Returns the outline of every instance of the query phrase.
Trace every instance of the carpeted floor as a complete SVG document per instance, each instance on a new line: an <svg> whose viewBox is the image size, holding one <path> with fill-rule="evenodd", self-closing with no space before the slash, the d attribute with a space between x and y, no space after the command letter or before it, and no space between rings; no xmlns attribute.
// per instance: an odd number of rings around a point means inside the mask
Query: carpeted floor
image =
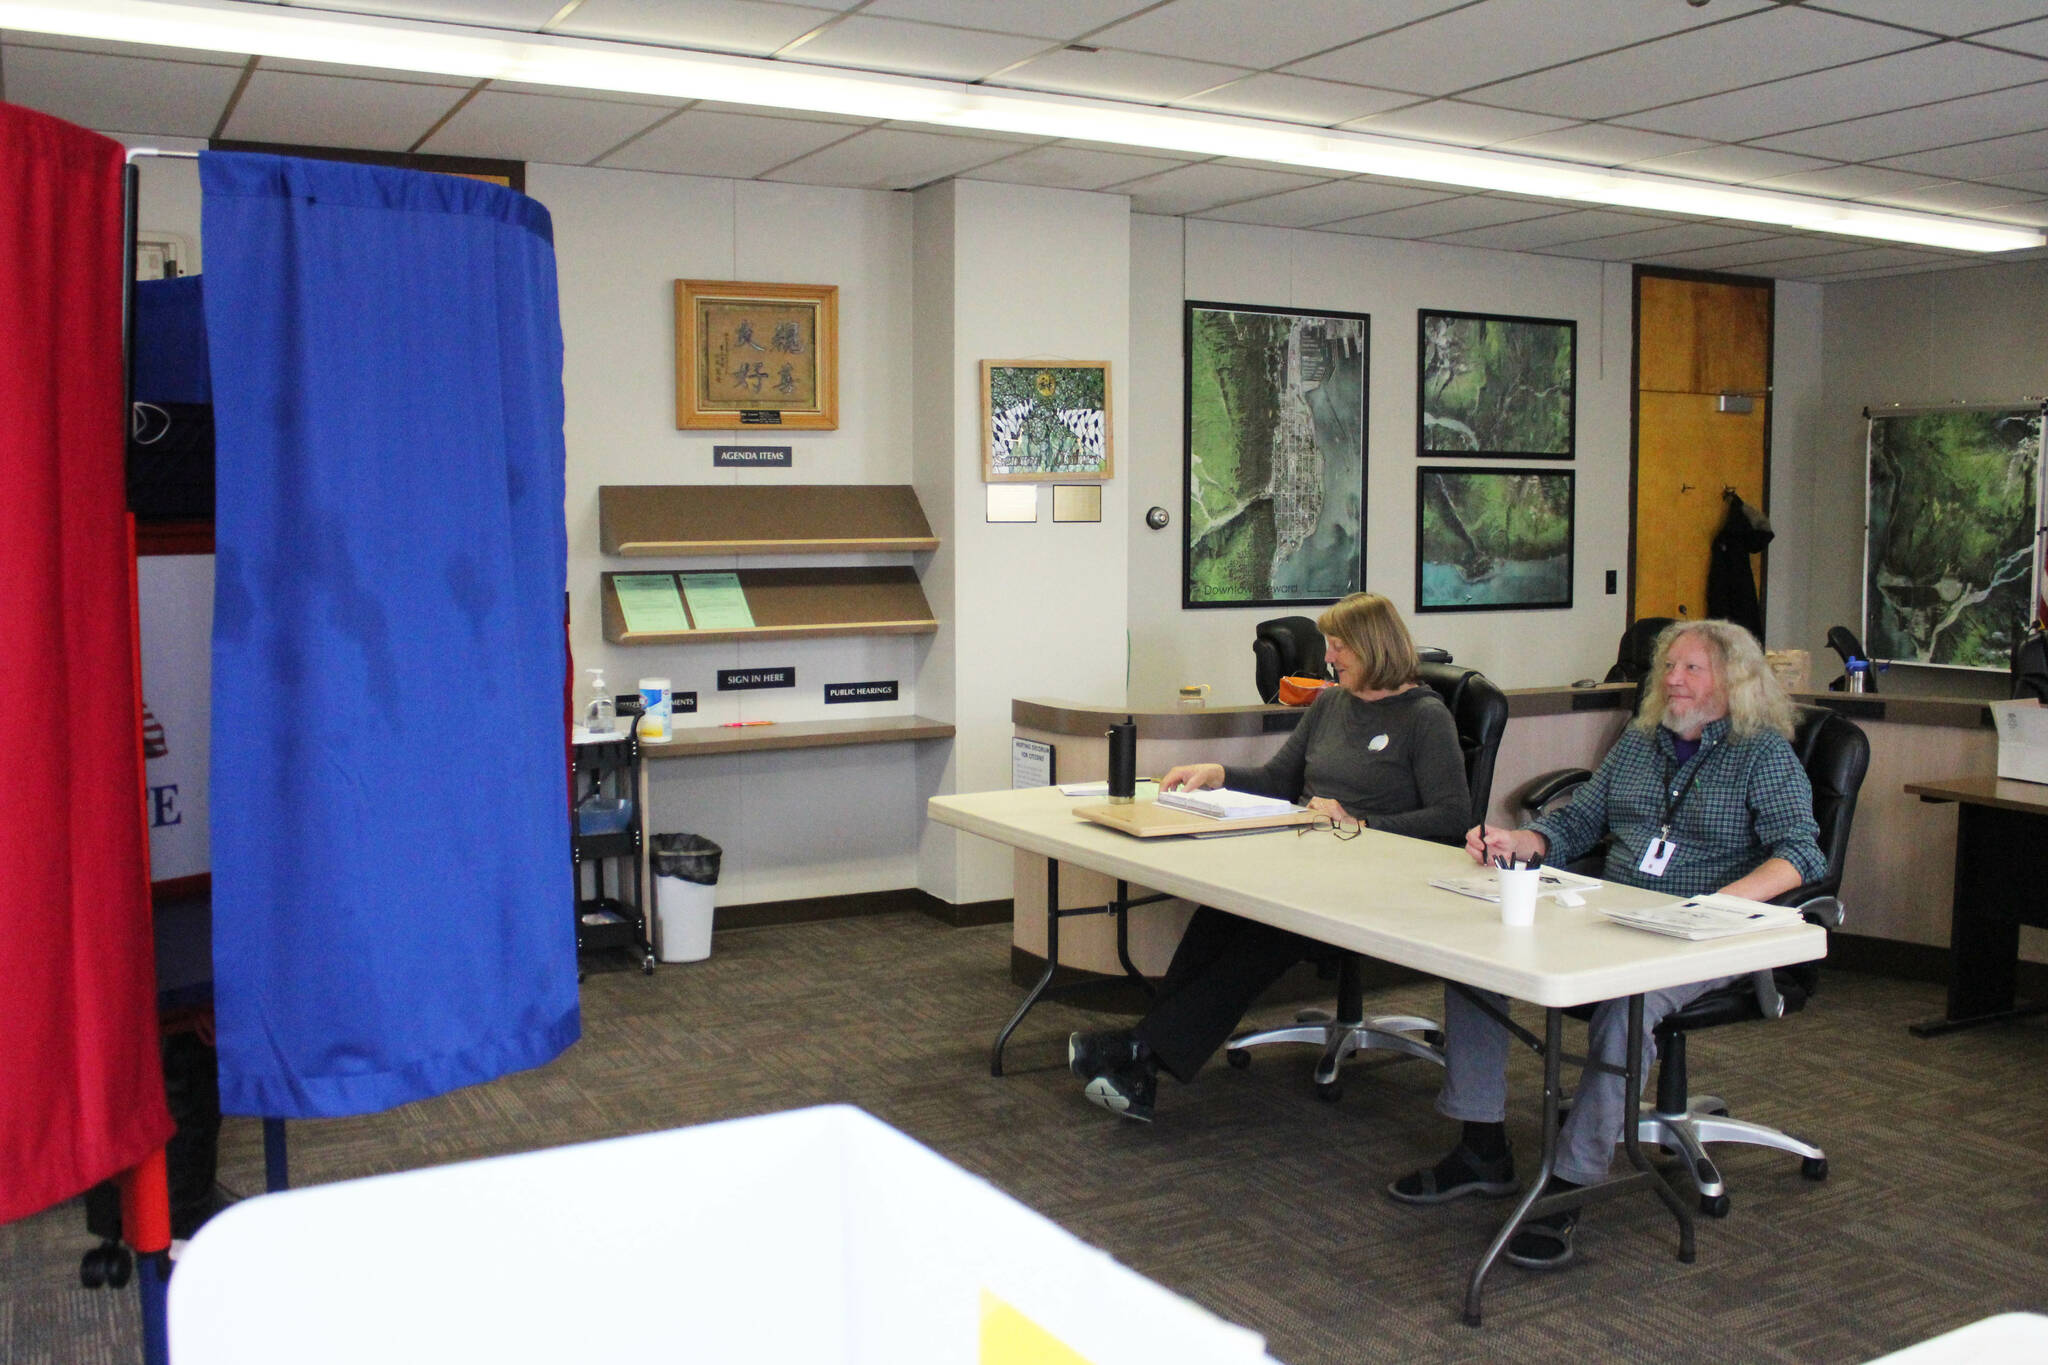
<svg viewBox="0 0 2048 1365"><path fill-rule="evenodd" d="M2000 1310L2048 1310L2048 1020L1917 1041L1904 1026L1940 1012L1940 990L1836 972L1804 1015L1704 1034L1692 1045L1695 1084L1722 1094L1739 1114L1790 1127L1829 1149L1831 1178L1810 1184L1783 1154L1722 1148L1735 1209L1726 1221L1701 1220L1697 1263L1679 1265L1669 1216L1636 1199L1593 1209L1578 1235L1578 1264L1544 1276L1502 1265L1489 1281L1486 1325L1474 1331L1458 1321L1463 1279L1506 1206L1476 1199L1422 1211L1386 1199L1386 1181L1441 1154L1453 1127L1433 1113L1434 1069L1407 1060L1355 1068L1340 1104L1315 1099L1306 1051L1270 1050L1245 1073L1214 1065L1191 1088L1164 1081L1155 1125L1124 1122L1086 1105L1064 1067L1064 1034L1115 1020L1059 1004L1040 1007L1012 1043L1007 1078L987 1075L987 1044L1021 993L1008 980L1008 925L956 930L912 914L721 933L709 962L593 977L584 986L584 1039L552 1066L379 1116L290 1126L293 1182L306 1184L826 1102L859 1104L1162 1283L1266 1335L1272 1355L1292 1365L1361 1361L1861 1361ZM0 1230L0 1359L18 1365L84 1365L140 1359L134 1292L84 1291L75 1270L88 1241L75 1203ZM231 1118L224 1129L221 1181L238 1192L261 1188L260 1125ZM1437 1015L1432 987L1383 993L1372 1004ZM1534 1056L1516 1060L1516 1094L1537 1103ZM1510 1131L1533 1152L1532 1120L1521 1114Z"/></svg>

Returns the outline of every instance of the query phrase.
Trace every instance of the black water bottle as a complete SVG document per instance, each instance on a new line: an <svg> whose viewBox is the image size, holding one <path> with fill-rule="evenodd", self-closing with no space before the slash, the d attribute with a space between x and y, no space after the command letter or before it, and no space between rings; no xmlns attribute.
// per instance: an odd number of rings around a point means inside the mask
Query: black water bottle
<svg viewBox="0 0 2048 1365"><path fill-rule="evenodd" d="M1109 740L1108 797L1111 804L1128 804L1134 800L1136 780L1136 748L1137 728L1133 719L1127 716L1125 722L1113 724L1106 734Z"/></svg>

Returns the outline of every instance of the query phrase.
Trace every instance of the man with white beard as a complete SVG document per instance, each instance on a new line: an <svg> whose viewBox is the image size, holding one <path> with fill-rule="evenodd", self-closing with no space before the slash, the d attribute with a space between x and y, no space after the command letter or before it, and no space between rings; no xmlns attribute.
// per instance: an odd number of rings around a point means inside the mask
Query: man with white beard
<svg viewBox="0 0 2048 1365"><path fill-rule="evenodd" d="M1676 622L1659 636L1649 689L1636 719L1571 803L1515 831L1477 826L1467 836L1467 850L1483 865L1498 857L1566 864L1609 838L1603 877L1684 897L1717 891L1765 901L1824 875L1808 779L1790 747L1793 707L1748 631L1725 621ZM1475 995L1505 1014L1506 997L1446 986L1446 1074L1436 1107L1463 1125L1460 1142L1441 1162L1393 1181L1388 1193L1402 1202L1433 1205L1469 1194L1503 1196L1517 1191L1504 1125L1509 1032L1474 1001ZM1601 1182L1637 1104L1620 1074L1587 1067L1579 1081L1546 1194ZM1527 1222L1505 1248L1508 1260L1536 1270L1559 1267L1571 1259L1576 1210ZM1589 1025L1588 1057L1618 1070L1626 1047L1627 1001L1610 999L1596 1008ZM1666 1015L1734 979L1728 977L1645 994L1642 1071L1647 1074L1656 1050L1652 1031Z"/></svg>

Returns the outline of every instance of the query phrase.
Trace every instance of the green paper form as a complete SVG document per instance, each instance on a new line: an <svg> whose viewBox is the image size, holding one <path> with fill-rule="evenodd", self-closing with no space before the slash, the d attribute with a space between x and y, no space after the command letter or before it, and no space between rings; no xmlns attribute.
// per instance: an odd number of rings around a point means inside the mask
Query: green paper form
<svg viewBox="0 0 2048 1365"><path fill-rule="evenodd" d="M691 613L699 630L752 629L755 624L737 573L685 573L680 575Z"/></svg>
<svg viewBox="0 0 2048 1365"><path fill-rule="evenodd" d="M667 573L615 574L613 582L627 631L633 634L687 632L692 628L678 593L674 576Z"/></svg>

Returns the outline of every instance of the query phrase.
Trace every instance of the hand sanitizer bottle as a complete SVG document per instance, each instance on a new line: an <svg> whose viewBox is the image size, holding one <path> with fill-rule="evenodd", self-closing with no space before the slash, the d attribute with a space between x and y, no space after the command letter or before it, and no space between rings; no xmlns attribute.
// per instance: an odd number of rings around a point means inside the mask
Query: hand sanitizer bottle
<svg viewBox="0 0 2048 1365"><path fill-rule="evenodd" d="M592 736L610 736L616 732L616 707L601 668L587 669L590 676L589 697L584 710L584 730Z"/></svg>

